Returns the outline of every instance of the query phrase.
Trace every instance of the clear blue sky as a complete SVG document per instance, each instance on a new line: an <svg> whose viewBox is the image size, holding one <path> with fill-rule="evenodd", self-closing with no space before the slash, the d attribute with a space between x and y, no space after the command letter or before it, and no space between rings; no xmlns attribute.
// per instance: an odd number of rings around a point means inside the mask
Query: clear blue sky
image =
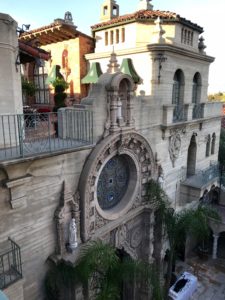
<svg viewBox="0 0 225 300"><path fill-rule="evenodd" d="M204 28L203 36L205 40L207 54L216 57L216 61L211 65L209 81L209 92L225 91L225 77L223 73L223 68L225 65L224 50L225 46L224 31L225 26L224 22L225 0L169 0L153 0L154 9L166 10L178 13L182 16L196 23ZM10 14L18 23L20 27L23 24L31 24L31 29L50 24L55 18L63 18L66 11L71 11L75 24L79 30L87 34L91 34L90 26L99 22L100 10L103 0L40 0L36 1L18 0L0 0L0 12ZM136 10L139 0L116 0L120 7L120 15L133 12Z"/></svg>

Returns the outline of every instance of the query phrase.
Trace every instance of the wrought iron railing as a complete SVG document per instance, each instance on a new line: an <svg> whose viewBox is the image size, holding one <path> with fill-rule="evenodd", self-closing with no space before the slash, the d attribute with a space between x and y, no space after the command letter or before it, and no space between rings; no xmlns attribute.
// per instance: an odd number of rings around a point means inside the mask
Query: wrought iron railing
<svg viewBox="0 0 225 300"><path fill-rule="evenodd" d="M183 177L182 182L192 186L202 186L206 185L216 179L220 180L220 169L218 164L216 163L212 163L208 168L201 170L196 170L195 174L191 175L193 176L188 176L188 178L184 178Z"/></svg>
<svg viewBox="0 0 225 300"><path fill-rule="evenodd" d="M195 104L193 108L192 117L194 119L198 119L203 117L203 108L201 104Z"/></svg>
<svg viewBox="0 0 225 300"><path fill-rule="evenodd" d="M13 283L22 278L22 268L21 257L20 248L14 241L9 238L8 240L9 246L9 248L6 247L6 250L1 254L0 255L0 289L6 288L8 286Z"/></svg>
<svg viewBox="0 0 225 300"><path fill-rule="evenodd" d="M212 165L206 169L205 169L201 171L199 171L199 175L200 174L202 178L202 182L205 183L206 183L217 177L220 177L219 165L218 164L214 164Z"/></svg>
<svg viewBox="0 0 225 300"><path fill-rule="evenodd" d="M174 107L173 116L173 121L174 123L178 122L185 121L185 110L183 105L177 105Z"/></svg>
<svg viewBox="0 0 225 300"><path fill-rule="evenodd" d="M24 157L41 154L42 153L54 152L62 150L80 147L86 145L91 145L93 142L93 116L91 111L84 109L67 109L54 113L33 113L17 115L0 115L0 161L15 158Z"/></svg>

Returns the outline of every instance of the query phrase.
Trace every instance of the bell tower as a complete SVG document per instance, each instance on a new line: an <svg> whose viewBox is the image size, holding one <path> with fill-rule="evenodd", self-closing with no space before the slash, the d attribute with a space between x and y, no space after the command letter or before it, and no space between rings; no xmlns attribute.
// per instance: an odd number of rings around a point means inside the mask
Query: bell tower
<svg viewBox="0 0 225 300"><path fill-rule="evenodd" d="M115 3L117 2L114 0L105 0L103 3L101 8L101 12L100 21L105 22L103 21L108 21L119 16L119 5Z"/></svg>
<svg viewBox="0 0 225 300"><path fill-rule="evenodd" d="M153 6L150 2L153 0L140 0L138 4L138 10L153 10Z"/></svg>

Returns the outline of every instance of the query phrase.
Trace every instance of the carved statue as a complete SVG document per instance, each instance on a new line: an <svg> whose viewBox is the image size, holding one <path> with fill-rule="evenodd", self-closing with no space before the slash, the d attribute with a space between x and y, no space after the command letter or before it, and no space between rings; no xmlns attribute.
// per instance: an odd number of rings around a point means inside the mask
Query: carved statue
<svg viewBox="0 0 225 300"><path fill-rule="evenodd" d="M72 251L76 249L78 245L77 238L77 229L76 225L75 218L72 218L70 222L69 229L69 247L71 251L72 249Z"/></svg>

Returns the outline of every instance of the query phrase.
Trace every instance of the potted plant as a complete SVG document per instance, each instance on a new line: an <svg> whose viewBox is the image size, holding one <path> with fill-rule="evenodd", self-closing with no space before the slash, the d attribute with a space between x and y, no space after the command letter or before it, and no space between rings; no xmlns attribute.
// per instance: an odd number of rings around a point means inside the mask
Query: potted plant
<svg viewBox="0 0 225 300"><path fill-rule="evenodd" d="M53 111L57 112L58 109L62 107L65 107L65 100L67 96L67 93L66 95L65 91L69 86L69 84L62 78L57 77L52 83L52 85L54 88L55 92L54 99L55 105Z"/></svg>
<svg viewBox="0 0 225 300"><path fill-rule="evenodd" d="M65 100L67 97L67 93L66 95L65 91L69 86L69 85L63 78L59 78L57 77L52 83L53 86L55 90L54 101L55 105L52 111L57 113L58 109L66 106L65 104ZM58 134L58 115L54 123L55 131L55 135L57 138Z"/></svg>

